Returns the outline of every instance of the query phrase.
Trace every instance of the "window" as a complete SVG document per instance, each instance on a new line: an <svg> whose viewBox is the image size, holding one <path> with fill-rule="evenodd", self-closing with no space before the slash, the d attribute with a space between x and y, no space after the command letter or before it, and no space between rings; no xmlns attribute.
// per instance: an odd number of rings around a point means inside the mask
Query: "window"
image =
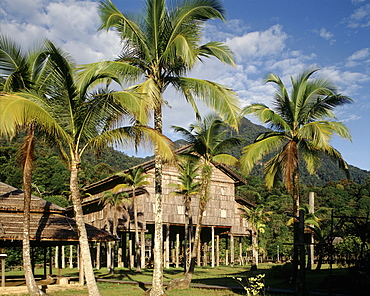
<svg viewBox="0 0 370 296"><path fill-rule="evenodd" d="M227 211L225 210L221 210L221 218L226 218L227 216Z"/></svg>
<svg viewBox="0 0 370 296"><path fill-rule="evenodd" d="M180 214L184 214L184 206L182 205L177 205L177 213Z"/></svg>

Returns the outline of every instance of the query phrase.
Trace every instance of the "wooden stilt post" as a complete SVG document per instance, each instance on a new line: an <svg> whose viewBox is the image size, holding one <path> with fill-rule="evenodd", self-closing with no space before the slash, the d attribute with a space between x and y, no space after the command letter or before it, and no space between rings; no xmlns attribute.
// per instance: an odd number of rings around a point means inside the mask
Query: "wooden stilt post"
<svg viewBox="0 0 370 296"><path fill-rule="evenodd" d="M235 255L234 252L235 251L234 244L234 235L232 234L230 234L230 262L231 266L234 266Z"/></svg>
<svg viewBox="0 0 370 296"><path fill-rule="evenodd" d="M212 247L211 254L211 267L214 268L215 266L215 229L213 225L211 228L211 236L212 244L211 242Z"/></svg>
<svg viewBox="0 0 370 296"><path fill-rule="evenodd" d="M227 235L226 238L226 243L225 258L225 265L229 265L229 239Z"/></svg>
<svg viewBox="0 0 370 296"><path fill-rule="evenodd" d="M220 264L220 257L219 242L219 235L216 235L216 266L218 267Z"/></svg>
<svg viewBox="0 0 370 296"><path fill-rule="evenodd" d="M176 247L175 251L176 250L175 254L176 258L176 268L180 267L179 266L179 256L180 240L180 235L178 232L176 235Z"/></svg>
<svg viewBox="0 0 370 296"><path fill-rule="evenodd" d="M170 235L170 225L168 222L166 225L166 232L165 249L165 268L169 268L170 254L170 241L169 243Z"/></svg>
<svg viewBox="0 0 370 296"><path fill-rule="evenodd" d="M44 249L44 268L43 266L44 270L44 278L46 278L47 274L47 247L42 248Z"/></svg>
<svg viewBox="0 0 370 296"><path fill-rule="evenodd" d="M204 242L203 245L203 266L207 266L208 264L207 251L208 253L208 246L207 242Z"/></svg>
<svg viewBox="0 0 370 296"><path fill-rule="evenodd" d="M55 268L59 269L59 259L58 257L60 253L59 252L59 246L56 246L55 249L55 259L54 264L55 262Z"/></svg>
<svg viewBox="0 0 370 296"><path fill-rule="evenodd" d="M62 249L60 246L58 249L58 276L62 276Z"/></svg>
<svg viewBox="0 0 370 296"><path fill-rule="evenodd" d="M62 264L61 268L65 269L66 266L65 265L66 262L65 257L65 247L63 244L62 249Z"/></svg>
<svg viewBox="0 0 370 296"><path fill-rule="evenodd" d="M118 243L117 262L117 267L123 267L123 243L122 234L119 234L121 235L118 235L121 239Z"/></svg>
<svg viewBox="0 0 370 296"><path fill-rule="evenodd" d="M73 266L73 245L68 246L70 247L69 258L69 268L71 268L72 270Z"/></svg>
<svg viewBox="0 0 370 296"><path fill-rule="evenodd" d="M197 265L198 267L201 266L201 240L198 245L197 256Z"/></svg>
<svg viewBox="0 0 370 296"><path fill-rule="evenodd" d="M53 270L52 255L52 247L49 247L49 273L50 275L53 274Z"/></svg>
<svg viewBox="0 0 370 296"><path fill-rule="evenodd" d="M97 242L96 253L96 268L98 271L101 267L101 242Z"/></svg>
<svg viewBox="0 0 370 296"><path fill-rule="evenodd" d="M141 258L140 256L141 260L141 268L145 268L146 257L145 250L145 228L147 227L143 226L143 230L141 232Z"/></svg>
<svg viewBox="0 0 370 296"><path fill-rule="evenodd" d="M241 262L239 262L241 266L244 265L243 258L242 253L243 255L242 248L242 236L240 236L239 239L239 261Z"/></svg>
<svg viewBox="0 0 370 296"><path fill-rule="evenodd" d="M129 235L128 250L129 257L128 255L129 261L129 265L130 269L134 268L133 248L134 250L133 245L132 234L130 231Z"/></svg>

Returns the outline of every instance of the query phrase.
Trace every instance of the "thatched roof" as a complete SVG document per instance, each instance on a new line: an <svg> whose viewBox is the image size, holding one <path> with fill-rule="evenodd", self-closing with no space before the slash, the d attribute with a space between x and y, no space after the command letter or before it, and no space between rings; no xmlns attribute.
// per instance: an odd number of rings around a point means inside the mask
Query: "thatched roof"
<svg viewBox="0 0 370 296"><path fill-rule="evenodd" d="M31 244L41 246L63 244L71 244L78 243L78 235L75 220L64 215L65 209L35 196L32 196L31 202L30 233ZM0 182L0 246L12 246L21 242L23 233L23 191L8 185ZM117 239L107 232L98 229L90 225L86 224L89 241L109 241Z"/></svg>

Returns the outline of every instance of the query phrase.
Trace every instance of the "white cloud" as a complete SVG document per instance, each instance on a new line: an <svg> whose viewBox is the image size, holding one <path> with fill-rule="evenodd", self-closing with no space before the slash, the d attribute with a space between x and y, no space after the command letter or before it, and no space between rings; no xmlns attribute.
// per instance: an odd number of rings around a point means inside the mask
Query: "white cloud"
<svg viewBox="0 0 370 296"><path fill-rule="evenodd" d="M362 28L370 26L370 4L365 4L354 11L353 15L352 13L351 15L347 21L348 23L348 27L353 28L355 28L362 27Z"/></svg>
<svg viewBox="0 0 370 296"><path fill-rule="evenodd" d="M315 34L316 33L322 38L328 41L330 41L330 43L331 45L337 41L332 37L334 37L333 33L329 32L326 28L322 28L319 30L314 30Z"/></svg>
<svg viewBox="0 0 370 296"><path fill-rule="evenodd" d="M352 54L348 59L349 60L360 60L367 59L370 55L370 48L365 48L360 50L359 50Z"/></svg>
<svg viewBox="0 0 370 296"><path fill-rule="evenodd" d="M282 31L282 26L278 25L274 25L265 31L257 31L246 34L242 36L238 36L231 38L227 38L226 42L234 52L239 60L242 60L246 58L262 58L268 56L273 56L278 54L282 52L285 47L285 42L288 37L286 33Z"/></svg>

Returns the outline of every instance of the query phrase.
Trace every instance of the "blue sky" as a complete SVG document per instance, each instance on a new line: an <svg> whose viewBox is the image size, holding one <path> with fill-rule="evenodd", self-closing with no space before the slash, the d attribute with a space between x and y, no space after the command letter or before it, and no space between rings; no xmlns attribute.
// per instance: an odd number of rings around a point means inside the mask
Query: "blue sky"
<svg viewBox="0 0 370 296"><path fill-rule="evenodd" d="M340 151L347 162L360 168L370 170L370 1L357 0L223 0L226 12L227 22L211 21L206 25L203 37L205 41L215 40L226 42L235 52L237 68L225 66L214 60L209 60L203 65L197 66L190 75L222 83L234 89L238 94L244 106L254 102L271 103L274 91L273 85L263 84L263 78L270 72L277 74L289 86L289 76L298 74L304 67L313 66L319 68L317 76L324 75L330 78L337 86L340 93L353 99L354 103L337 109L336 116L350 128L353 142L335 137L331 144ZM0 10L1 24L0 31L12 37L27 48L43 38L48 38L62 47L74 57L77 63L86 63L115 58L119 54L120 46L119 39L113 32L97 31L99 20L97 9L99 1L47 0L2 0ZM170 128L171 124L186 127L194 121L193 113L173 91L169 90L166 96L171 107L164 110L164 132L173 139L177 139ZM138 12L143 5L144 0L112 0L123 11ZM207 112L206 108L202 108L203 112ZM257 123L253 118L248 118Z"/></svg>

